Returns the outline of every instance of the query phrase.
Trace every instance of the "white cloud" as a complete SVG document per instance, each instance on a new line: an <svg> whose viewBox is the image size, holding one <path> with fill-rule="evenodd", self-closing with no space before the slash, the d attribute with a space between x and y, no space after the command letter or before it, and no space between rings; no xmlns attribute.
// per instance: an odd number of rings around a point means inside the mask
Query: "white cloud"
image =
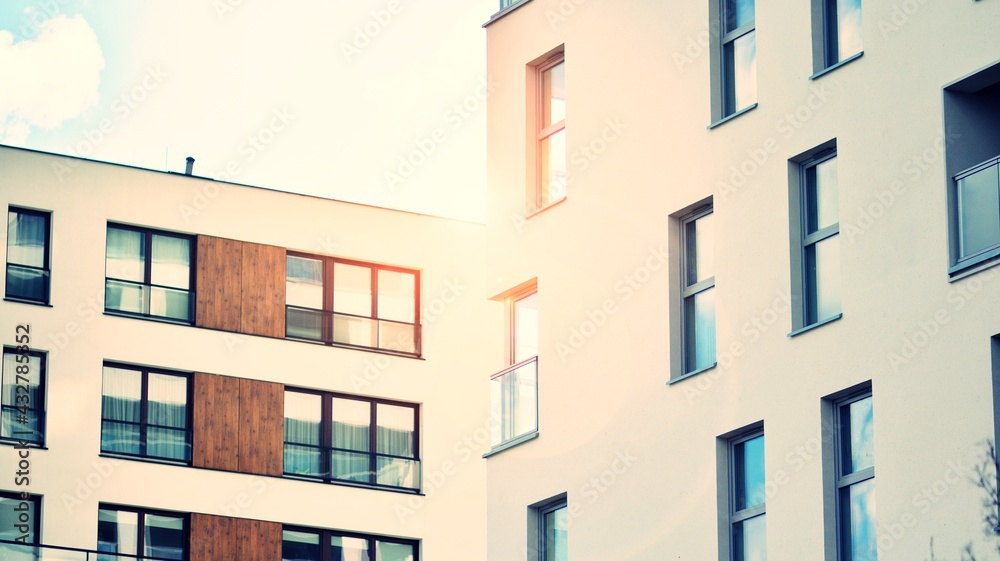
<svg viewBox="0 0 1000 561"><path fill-rule="evenodd" d="M36 38L15 43L13 35L9 31L0 30L0 142L23 145L33 126L48 129L59 127L64 122L80 115L99 101L100 74L105 65L104 57L95 32L82 16L69 17L59 14L41 24Z"/></svg>

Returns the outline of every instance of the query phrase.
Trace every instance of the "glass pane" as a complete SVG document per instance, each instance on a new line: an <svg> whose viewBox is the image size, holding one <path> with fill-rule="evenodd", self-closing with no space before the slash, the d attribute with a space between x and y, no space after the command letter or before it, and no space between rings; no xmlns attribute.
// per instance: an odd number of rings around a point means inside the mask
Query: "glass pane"
<svg viewBox="0 0 1000 561"><path fill-rule="evenodd" d="M537 430L537 363L532 361L517 369L491 379L491 400L492 432L491 445L495 446L520 436Z"/></svg>
<svg viewBox="0 0 1000 561"><path fill-rule="evenodd" d="M294 531L284 530L282 536L282 561L320 561L320 538L318 533Z"/></svg>
<svg viewBox="0 0 1000 561"><path fill-rule="evenodd" d="M149 556L164 559L184 559L184 519L180 517L146 514L145 518L144 531L144 553Z"/></svg>
<svg viewBox="0 0 1000 561"><path fill-rule="evenodd" d="M565 119L565 62L559 64L544 72L542 77L543 85L543 127L547 127Z"/></svg>
<svg viewBox="0 0 1000 561"><path fill-rule="evenodd" d="M48 271L26 268L8 263L5 285L5 293L8 297L47 302L48 298L49 275Z"/></svg>
<svg viewBox="0 0 1000 561"><path fill-rule="evenodd" d="M367 267L358 266L341 263L334 263L334 281L333 306L335 312L370 317L372 316L372 289L371 284L372 270Z"/></svg>
<svg viewBox="0 0 1000 561"><path fill-rule="evenodd" d="M806 261L809 317L807 319L810 324L832 317L841 312L840 259L840 246L839 235L834 235L806 248Z"/></svg>
<svg viewBox="0 0 1000 561"><path fill-rule="evenodd" d="M323 469L322 464L323 449L319 447L290 444L286 442L284 446L284 473L304 476L319 477L327 476L327 472Z"/></svg>
<svg viewBox="0 0 1000 561"><path fill-rule="evenodd" d="M4 351L0 387L0 405L2 405L2 422L0 422L0 437L22 439L34 442L42 442L41 413L44 409L44 397L40 385L43 375L40 357L28 355L26 362L18 353ZM17 368L19 366L26 367L26 373L19 374L23 377L19 383ZM17 388L26 384L28 388L28 393L18 392ZM26 407L27 411L16 408L19 405ZM23 398L18 403L18 394ZM23 362L17 362L20 357ZM28 401L23 401L26 395Z"/></svg>
<svg viewBox="0 0 1000 561"><path fill-rule="evenodd" d="M744 25L754 22L755 14L755 4L754 0L725 0L725 11L726 27L725 32L730 32Z"/></svg>
<svg viewBox="0 0 1000 561"><path fill-rule="evenodd" d="M314 445L319 445L321 440L322 404L322 399L321 395L289 391L284 393L284 441L289 442Z"/></svg>
<svg viewBox="0 0 1000 561"><path fill-rule="evenodd" d="M30 409L24 410L5 405L0 408L0 436L40 444L44 442L44 432L42 423L43 415L41 409Z"/></svg>
<svg viewBox="0 0 1000 561"><path fill-rule="evenodd" d="M846 558L852 561L877 561L876 508L874 492L874 477L846 488L841 489L842 528L848 533L842 537L847 554Z"/></svg>
<svg viewBox="0 0 1000 561"><path fill-rule="evenodd" d="M140 371L106 366L103 370L102 391L102 418L139 423L140 419L141 393L142 375Z"/></svg>
<svg viewBox="0 0 1000 561"><path fill-rule="evenodd" d="M873 402L870 396L841 407L841 424L843 442L844 474L851 473L874 466L873 425Z"/></svg>
<svg viewBox="0 0 1000 561"><path fill-rule="evenodd" d="M686 223L684 232L686 257L685 262L687 281L688 286L710 278L714 276L714 250L715 246L714 233L714 212Z"/></svg>
<svg viewBox="0 0 1000 561"><path fill-rule="evenodd" d="M107 233L106 277L111 278L141 282L145 281L145 253L144 234L140 232L109 227Z"/></svg>
<svg viewBox="0 0 1000 561"><path fill-rule="evenodd" d="M764 436L761 435L734 446L735 482L736 507L737 511L765 503L764 454Z"/></svg>
<svg viewBox="0 0 1000 561"><path fill-rule="evenodd" d="M839 222L838 195L838 184L837 161L835 157L806 169L806 190L807 234L813 233L821 229Z"/></svg>
<svg viewBox="0 0 1000 561"><path fill-rule="evenodd" d="M998 166L994 165L962 179L958 181L959 235L959 248L960 258L970 256L1000 243L1000 182L998 182Z"/></svg>
<svg viewBox="0 0 1000 561"><path fill-rule="evenodd" d="M167 286L187 290L190 286L190 257L191 243L189 239L162 235L152 234L152 245L151 283L155 285Z"/></svg>
<svg viewBox="0 0 1000 561"><path fill-rule="evenodd" d="M340 315L333 315L333 342L369 347L375 348L376 344L376 335L375 331L378 326L378 322L372 319Z"/></svg>
<svg viewBox="0 0 1000 561"><path fill-rule="evenodd" d="M368 539L335 536L331 536L331 541L332 561L370 561L368 546Z"/></svg>
<svg viewBox="0 0 1000 561"><path fill-rule="evenodd" d="M370 451L370 443L371 403L365 401L350 399L332 398L332 442L334 447L351 450Z"/></svg>
<svg viewBox="0 0 1000 561"><path fill-rule="evenodd" d="M148 423L155 425L179 428L187 428L187 377L155 373L148 373Z"/></svg>
<svg viewBox="0 0 1000 561"><path fill-rule="evenodd" d="M536 292L514 302L514 360L515 364L527 359L538 355L538 331L539 327L538 296Z"/></svg>
<svg viewBox="0 0 1000 561"><path fill-rule="evenodd" d="M98 551L114 553L138 554L138 514L134 512L105 509L99 509L98 524Z"/></svg>
<svg viewBox="0 0 1000 561"><path fill-rule="evenodd" d="M189 461L191 457L191 446L188 440L188 433L186 429L161 428L149 426L147 430L147 446L146 455L154 457L185 461Z"/></svg>
<svg viewBox="0 0 1000 561"><path fill-rule="evenodd" d="M148 286L121 282L107 279L106 284L105 305L106 309L139 314L145 313L147 305Z"/></svg>
<svg viewBox="0 0 1000 561"><path fill-rule="evenodd" d="M323 322L323 314L318 311L304 310L292 308L286 308L286 337L293 337L318 340L323 340L322 328Z"/></svg>
<svg viewBox="0 0 1000 561"><path fill-rule="evenodd" d="M376 541L377 561L413 561L414 557L414 547L409 544L403 544L380 541Z"/></svg>
<svg viewBox="0 0 1000 561"><path fill-rule="evenodd" d="M46 268L45 257L45 246L48 235L48 221L46 217L32 214L20 213L11 210L8 214L7 245L7 263L22 265L40 268Z"/></svg>
<svg viewBox="0 0 1000 561"><path fill-rule="evenodd" d="M734 559L738 561L766 561L766 526L765 515L760 515L735 524L733 530Z"/></svg>
<svg viewBox="0 0 1000 561"><path fill-rule="evenodd" d="M372 468L371 467L371 458L367 452L355 452L339 450L333 450L330 457L331 465L331 478L340 479L360 482L365 483L371 483Z"/></svg>
<svg viewBox="0 0 1000 561"><path fill-rule="evenodd" d="M861 0L837 0L838 46L838 62L862 51L862 19Z"/></svg>
<svg viewBox="0 0 1000 561"><path fill-rule="evenodd" d="M110 421L102 421L101 446L102 451L114 452L137 455L141 454L141 438L138 424Z"/></svg>
<svg viewBox="0 0 1000 561"><path fill-rule="evenodd" d="M379 269L378 274L378 295L377 306L379 318L409 323L415 323L415 314L416 298L415 294L416 278L415 274Z"/></svg>
<svg viewBox="0 0 1000 561"><path fill-rule="evenodd" d="M319 260L288 255L286 259L286 303L289 305L317 309L323 309L323 262Z"/></svg>
<svg viewBox="0 0 1000 561"><path fill-rule="evenodd" d="M566 196L566 161L567 157L565 129L561 129L540 142L541 186L541 203L543 207Z"/></svg>
<svg viewBox="0 0 1000 561"><path fill-rule="evenodd" d="M387 454L395 456L415 457L415 409L411 407L405 407L379 403L376 407L377 432L376 437L376 451L381 454Z"/></svg>
<svg viewBox="0 0 1000 561"><path fill-rule="evenodd" d="M390 322L381 320L378 322L379 330L378 348L388 350L410 353L416 353L416 342L415 338L416 326L411 324Z"/></svg>
<svg viewBox="0 0 1000 561"><path fill-rule="evenodd" d="M420 463L415 460L411 460L379 456L377 459L377 475L376 480L378 484L409 488L419 488L419 471Z"/></svg>
<svg viewBox="0 0 1000 561"><path fill-rule="evenodd" d="M714 289L708 289L685 299L685 329L684 333L685 341L685 348L686 372L691 372L709 367L716 362L715 306Z"/></svg>
<svg viewBox="0 0 1000 561"><path fill-rule="evenodd" d="M179 290L155 287L150 287L150 315L186 321L190 319L190 293L185 290Z"/></svg>
<svg viewBox="0 0 1000 561"><path fill-rule="evenodd" d="M25 535L22 528L17 528L18 525L27 524L27 543L36 543L38 538L35 531L38 525L38 515L36 502L32 500L23 501L19 498L0 497L0 540L8 540L13 541ZM27 514L27 522L21 522L21 516ZM7 559L1 555L0 558Z"/></svg>
<svg viewBox="0 0 1000 561"><path fill-rule="evenodd" d="M563 507L548 513L544 514L544 557L543 561L568 561L568 517L567 509L564 505Z"/></svg>
<svg viewBox="0 0 1000 561"><path fill-rule="evenodd" d="M752 31L738 38L724 46L724 61L726 76L726 107L725 114L730 115L757 102L756 51L755 32Z"/></svg>

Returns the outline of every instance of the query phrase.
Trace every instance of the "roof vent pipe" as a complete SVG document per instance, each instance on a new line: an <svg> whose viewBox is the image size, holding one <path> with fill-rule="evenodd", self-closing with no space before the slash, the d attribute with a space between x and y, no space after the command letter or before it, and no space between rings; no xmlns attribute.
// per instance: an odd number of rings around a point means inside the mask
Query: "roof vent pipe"
<svg viewBox="0 0 1000 561"><path fill-rule="evenodd" d="M186 166L185 175L191 176L193 173L193 168L195 160L194 158L190 156L186 158Z"/></svg>

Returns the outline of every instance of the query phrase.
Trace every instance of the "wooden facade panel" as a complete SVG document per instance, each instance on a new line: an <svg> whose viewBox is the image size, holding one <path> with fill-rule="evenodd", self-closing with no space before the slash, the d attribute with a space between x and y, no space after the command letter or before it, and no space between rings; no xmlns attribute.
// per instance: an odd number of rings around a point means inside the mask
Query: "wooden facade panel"
<svg viewBox="0 0 1000 561"><path fill-rule="evenodd" d="M241 330L243 333L283 338L285 334L286 249L278 247L249 243L243 243L242 276Z"/></svg>
<svg viewBox="0 0 1000 561"><path fill-rule="evenodd" d="M239 466L240 396L240 381L236 378L207 374L195 373L193 377L193 395L192 418L193 439L192 466L233 471L237 471Z"/></svg>
<svg viewBox="0 0 1000 561"><path fill-rule="evenodd" d="M240 547L240 533L241 520L233 518L193 513L190 518L189 549L189 561L216 561L224 559L241 559L236 553Z"/></svg>
<svg viewBox="0 0 1000 561"><path fill-rule="evenodd" d="M242 282L242 262L243 242L206 236L198 236L197 243L195 289L196 293L195 324L198 326L237 332L241 330Z"/></svg>
<svg viewBox="0 0 1000 561"><path fill-rule="evenodd" d="M281 384L245 379L240 379L239 465L239 472L280 476L283 472L283 420L284 388Z"/></svg>
<svg viewBox="0 0 1000 561"><path fill-rule="evenodd" d="M240 527L237 556L228 558L243 561L274 561L282 558L282 527L280 523L255 520L240 520Z"/></svg>

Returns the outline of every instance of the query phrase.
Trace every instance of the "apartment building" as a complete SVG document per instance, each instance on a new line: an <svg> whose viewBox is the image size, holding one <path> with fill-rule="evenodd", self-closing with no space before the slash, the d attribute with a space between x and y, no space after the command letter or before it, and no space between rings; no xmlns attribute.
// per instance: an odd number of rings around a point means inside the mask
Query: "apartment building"
<svg viewBox="0 0 1000 561"><path fill-rule="evenodd" d="M770 3L736 0L695 2L524 0L504 3L487 24L489 74L496 87L488 102L489 255L486 292L506 314L494 346L506 354L488 370L498 422L487 458L488 560L513 560L903 560L957 558L968 542L981 553L996 547L982 490L973 483L979 465L995 478L986 441L994 438L1000 361L1000 187L997 180L1000 112L1000 4L986 0L953 2L840 0Z"/></svg>
<svg viewBox="0 0 1000 561"><path fill-rule="evenodd" d="M0 204L7 212L5 290L0 312L3 348L2 432L0 442L0 558L8 560L62 559L315 560L365 559L391 561L464 558L470 550L485 551L485 464L479 456L488 448L488 380L475 374L492 368L473 327L490 311L478 274L483 269L484 226L476 224L214 181L188 174L158 172L0 146Z"/></svg>

